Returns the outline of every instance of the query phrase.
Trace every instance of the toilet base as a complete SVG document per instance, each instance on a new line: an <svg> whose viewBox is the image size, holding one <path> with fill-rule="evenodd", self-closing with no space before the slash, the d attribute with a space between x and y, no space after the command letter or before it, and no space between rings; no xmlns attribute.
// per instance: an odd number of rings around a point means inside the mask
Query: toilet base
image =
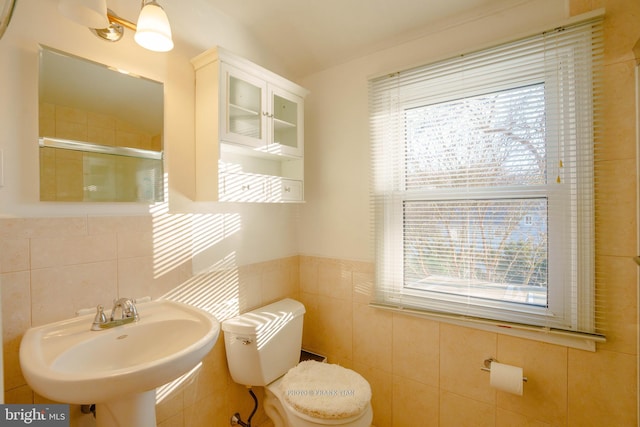
<svg viewBox="0 0 640 427"><path fill-rule="evenodd" d="M269 396L265 396L264 409L267 416L272 420L274 427L287 427L287 421L282 415L283 410L277 399Z"/></svg>

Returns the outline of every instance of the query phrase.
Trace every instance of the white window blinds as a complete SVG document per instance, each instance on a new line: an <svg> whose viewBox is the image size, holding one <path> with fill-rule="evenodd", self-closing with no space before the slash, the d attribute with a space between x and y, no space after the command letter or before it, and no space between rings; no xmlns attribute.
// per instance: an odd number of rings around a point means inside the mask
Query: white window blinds
<svg viewBox="0 0 640 427"><path fill-rule="evenodd" d="M594 250L595 168L598 114L599 70L602 58L602 21L592 20L492 48L370 80L370 100L373 176L372 203L375 219L376 263L376 303L380 305L592 334L597 333Z"/></svg>

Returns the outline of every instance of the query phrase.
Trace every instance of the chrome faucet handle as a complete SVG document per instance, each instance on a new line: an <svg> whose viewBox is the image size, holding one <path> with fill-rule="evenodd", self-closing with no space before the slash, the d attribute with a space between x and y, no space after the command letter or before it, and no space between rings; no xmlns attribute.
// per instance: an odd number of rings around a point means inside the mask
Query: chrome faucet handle
<svg viewBox="0 0 640 427"><path fill-rule="evenodd" d="M92 324L91 330L99 330L101 329L101 325L103 325L107 323L107 318L104 312L104 309L102 305L98 305L97 308L96 315Z"/></svg>
<svg viewBox="0 0 640 427"><path fill-rule="evenodd" d="M125 313L125 317L133 317L136 321L139 319L139 315L134 301L130 299L128 303L126 305Z"/></svg>

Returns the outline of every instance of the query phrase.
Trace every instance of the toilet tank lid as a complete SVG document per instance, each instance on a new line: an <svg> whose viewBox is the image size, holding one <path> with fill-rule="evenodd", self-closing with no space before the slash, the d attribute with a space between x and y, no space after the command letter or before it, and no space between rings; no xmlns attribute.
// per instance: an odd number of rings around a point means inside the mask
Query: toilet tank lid
<svg viewBox="0 0 640 427"><path fill-rule="evenodd" d="M268 328L285 323L304 314L306 309L303 304L293 299L287 298L226 320L222 322L221 327L224 332L246 335L250 335L255 334L264 328Z"/></svg>

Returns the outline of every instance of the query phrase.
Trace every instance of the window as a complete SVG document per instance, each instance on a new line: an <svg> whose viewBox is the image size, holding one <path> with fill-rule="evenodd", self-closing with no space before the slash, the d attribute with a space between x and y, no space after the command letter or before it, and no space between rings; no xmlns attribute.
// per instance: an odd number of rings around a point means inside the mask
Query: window
<svg viewBox="0 0 640 427"><path fill-rule="evenodd" d="M602 50L602 31L599 19L567 27L497 47L370 80L370 105L374 178L372 202L375 214L376 254L376 304L452 316L595 334L594 213L594 174L598 71Z"/></svg>

